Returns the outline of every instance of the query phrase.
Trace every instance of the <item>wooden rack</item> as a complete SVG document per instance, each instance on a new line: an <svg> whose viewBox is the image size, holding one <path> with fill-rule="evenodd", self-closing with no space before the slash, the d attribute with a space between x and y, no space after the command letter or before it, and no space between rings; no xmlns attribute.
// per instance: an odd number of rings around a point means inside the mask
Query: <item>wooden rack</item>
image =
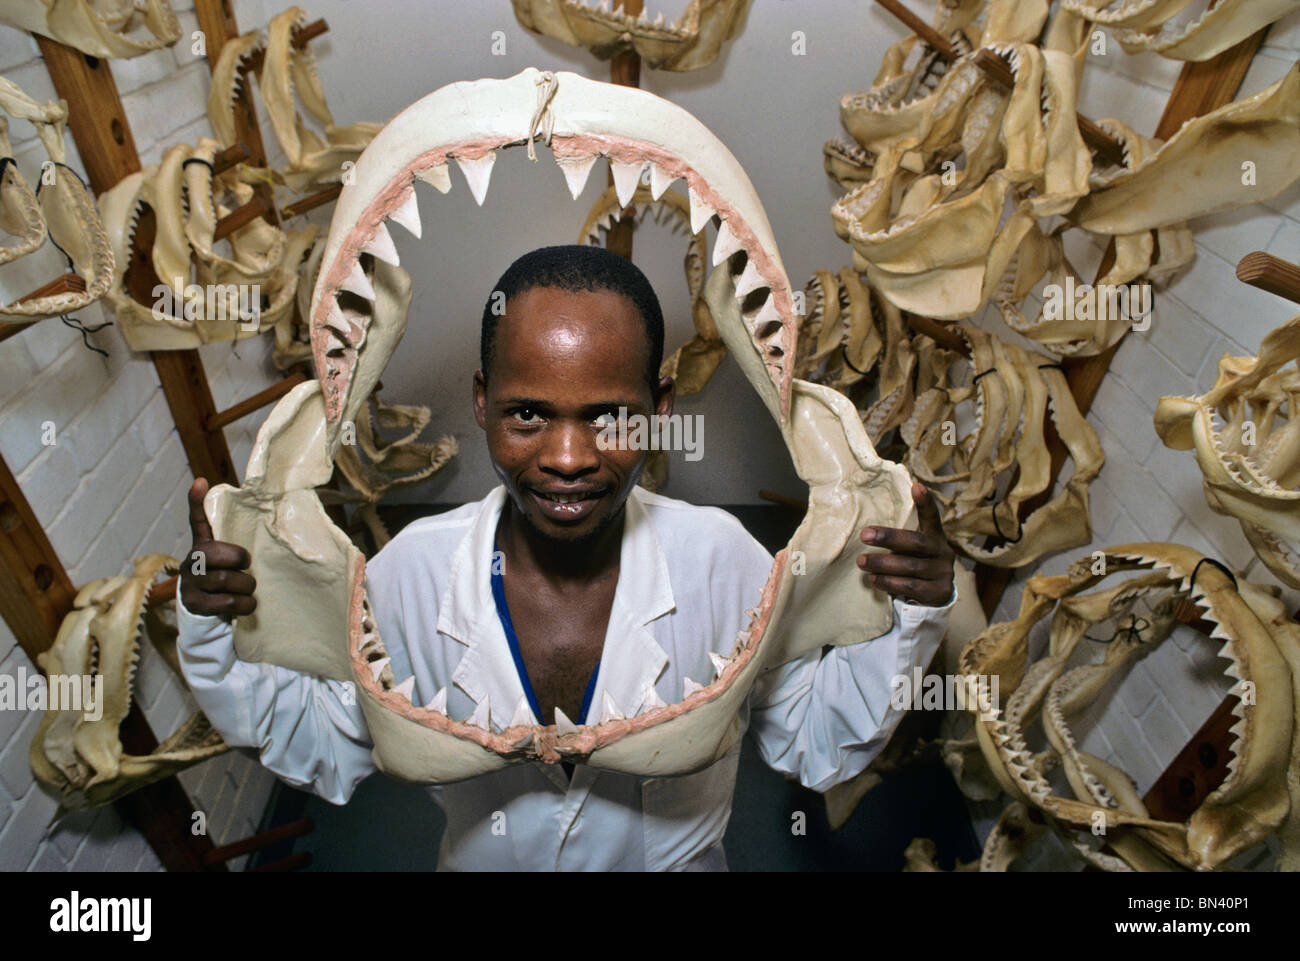
<svg viewBox="0 0 1300 961"><path fill-rule="evenodd" d="M32 662L52 645L64 616L70 611L76 590L9 468L0 457L0 612ZM40 36L35 37L56 91L69 105L68 127L76 143L91 190L98 195L142 167L108 62ZM150 353L193 475L231 484L238 483L222 428L273 402L307 378L301 370L225 411L217 411L197 350ZM209 838L191 833L191 817L196 808L175 776L135 791L114 803L126 821L139 829L167 870L225 871L225 861L277 839L263 834L216 850ZM246 82L236 103L238 143L214 157L214 171L219 173L243 161L264 168L267 158ZM155 278L148 253L156 229L151 211L140 218L132 262L125 273L129 293L142 303L150 302ZM228 0L196 0L195 13L208 42L210 69L225 43L240 36ZM253 200L220 220L214 237L220 240L260 216L278 226L281 217L268 183L255 186ZM149 754L159 743L135 701L119 732L126 753ZM21 299L85 289L85 280L71 272ZM339 191L333 188L289 206L294 216L334 199ZM329 28L322 19L294 32L293 43L300 48ZM151 589L150 604L175 597L174 578ZM279 870L301 867L308 855L297 855L266 869ZM0 330L0 342L31 325L19 324ZM293 826L297 835L310 831L310 821Z"/></svg>

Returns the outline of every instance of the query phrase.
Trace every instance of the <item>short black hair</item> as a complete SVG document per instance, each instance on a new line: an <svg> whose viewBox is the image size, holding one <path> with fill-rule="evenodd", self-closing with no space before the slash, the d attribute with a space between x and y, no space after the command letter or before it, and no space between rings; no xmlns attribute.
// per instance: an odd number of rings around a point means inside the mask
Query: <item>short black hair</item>
<svg viewBox="0 0 1300 961"><path fill-rule="evenodd" d="M639 269L627 259L602 247L585 245L555 245L536 249L516 259L497 282L484 307L481 325L480 357L481 369L486 380L493 359L497 326L505 305L516 296L534 288L552 288L572 292L607 290L624 296L633 303L644 324L650 349L646 377L653 393L658 387L664 340L664 323L659 301L649 281Z"/></svg>

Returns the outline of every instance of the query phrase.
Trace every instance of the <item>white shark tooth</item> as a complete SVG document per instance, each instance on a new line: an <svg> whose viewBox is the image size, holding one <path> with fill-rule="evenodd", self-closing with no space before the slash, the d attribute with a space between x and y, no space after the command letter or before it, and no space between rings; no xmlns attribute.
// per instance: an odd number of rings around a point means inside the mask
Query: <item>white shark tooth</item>
<svg viewBox="0 0 1300 961"><path fill-rule="evenodd" d="M426 710L433 711L444 714L446 713L447 705L447 688L444 686L438 691L434 697L425 707Z"/></svg>
<svg viewBox="0 0 1300 961"><path fill-rule="evenodd" d="M467 718L465 723L488 731L492 731L490 716L490 697L485 695L483 701L477 704L471 716Z"/></svg>
<svg viewBox="0 0 1300 961"><path fill-rule="evenodd" d="M341 289L351 292L372 302L376 299L375 293L359 262L355 262L350 272L341 285Z"/></svg>
<svg viewBox="0 0 1300 961"><path fill-rule="evenodd" d="M757 265L754 260L748 260L744 269L736 281L734 295L736 299L741 299L753 291L765 286L767 283L759 272Z"/></svg>
<svg viewBox="0 0 1300 961"><path fill-rule="evenodd" d="M716 652L709 651L708 655L714 667L715 677L720 677L730 661Z"/></svg>
<svg viewBox="0 0 1300 961"><path fill-rule="evenodd" d="M529 703L526 695L521 695L509 721L508 727L512 727L524 725L529 725L533 723L533 717Z"/></svg>
<svg viewBox="0 0 1300 961"><path fill-rule="evenodd" d="M388 215L388 218L399 224L409 232L417 239L421 238L422 230L418 207L414 189L412 188L402 203Z"/></svg>
<svg viewBox="0 0 1300 961"><path fill-rule="evenodd" d="M743 248L743 244L731 229L728 223L724 219L717 233L712 255L712 263L715 267L724 260Z"/></svg>
<svg viewBox="0 0 1300 961"><path fill-rule="evenodd" d="M637 19L639 24L648 24L650 21L648 13L643 7Z"/></svg>
<svg viewBox="0 0 1300 961"><path fill-rule="evenodd" d="M700 232L716 212L713 207L698 194L694 187L688 187L691 227L692 234Z"/></svg>
<svg viewBox="0 0 1300 961"><path fill-rule="evenodd" d="M602 710L598 724L602 724L614 720L621 720L625 719L625 715L619 710L616 703L607 690L602 697Z"/></svg>
<svg viewBox="0 0 1300 961"><path fill-rule="evenodd" d="M385 225L381 222L377 227L374 235L363 245L362 250L373 255L377 259L395 267L400 265L400 260L391 236Z"/></svg>
<svg viewBox="0 0 1300 961"><path fill-rule="evenodd" d="M491 173L496 157L496 152L492 150L478 158L471 158L455 157L456 161L467 181L477 204L482 206L488 192Z"/></svg>
<svg viewBox="0 0 1300 961"><path fill-rule="evenodd" d="M666 702L659 695L653 684L647 684L643 696L643 705L642 710L649 710L666 707Z"/></svg>
<svg viewBox="0 0 1300 961"><path fill-rule="evenodd" d="M395 692L409 702L412 698L414 689L415 679L413 674L394 688Z"/></svg>
<svg viewBox="0 0 1300 961"><path fill-rule="evenodd" d="M663 25L665 17L664 13L661 9L657 15L654 21L654 26L658 27Z"/></svg>
<svg viewBox="0 0 1300 961"><path fill-rule="evenodd" d="M655 163L651 162L650 167L650 186L652 198L658 200L672 182L678 178L670 175L662 169Z"/></svg>
<svg viewBox="0 0 1300 961"><path fill-rule="evenodd" d="M771 322L781 323L781 319L774 303L774 295L770 293L763 304L750 320L751 325L755 331L761 330L763 326Z"/></svg>
<svg viewBox="0 0 1300 961"><path fill-rule="evenodd" d="M449 192L452 186L448 165L444 162L431 167L417 175L419 179L437 189L440 193L445 194Z"/></svg>
<svg viewBox="0 0 1300 961"><path fill-rule="evenodd" d="M579 730L578 726L571 721L558 706L554 709L555 719L555 724L558 735L562 736L570 734L577 734Z"/></svg>
<svg viewBox="0 0 1300 961"><path fill-rule="evenodd" d="M617 196L621 207L625 207L631 202L640 179L644 163L640 161L631 163L610 160L610 166Z"/></svg>
<svg viewBox="0 0 1300 961"><path fill-rule="evenodd" d="M703 686L694 681L687 676L684 680L684 698L689 697L693 694L704 689Z"/></svg>
<svg viewBox="0 0 1300 961"><path fill-rule="evenodd" d="M584 190L590 173L598 158L598 154L587 157L558 157L556 161L563 174L572 197L576 200Z"/></svg>
<svg viewBox="0 0 1300 961"><path fill-rule="evenodd" d="M347 346L340 338L334 330L329 327L324 327L324 336L326 352L329 353L344 350Z"/></svg>
<svg viewBox="0 0 1300 961"><path fill-rule="evenodd" d="M372 674L372 679L378 683L382 670L390 664L390 659L386 657L369 663Z"/></svg>

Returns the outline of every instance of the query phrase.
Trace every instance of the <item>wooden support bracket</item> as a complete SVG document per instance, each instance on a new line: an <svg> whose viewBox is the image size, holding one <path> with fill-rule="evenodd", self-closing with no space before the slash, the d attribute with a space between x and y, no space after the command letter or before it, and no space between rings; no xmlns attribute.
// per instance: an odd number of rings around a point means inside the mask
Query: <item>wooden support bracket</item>
<svg viewBox="0 0 1300 961"><path fill-rule="evenodd" d="M1236 275L1238 279L1252 286L1300 304L1300 266L1282 260L1262 251L1256 251L1243 256L1236 267Z"/></svg>
<svg viewBox="0 0 1300 961"><path fill-rule="evenodd" d="M218 431L230 424L278 400L297 386L307 380L307 376L300 369L273 385L223 411L215 413L208 418L205 426L208 431Z"/></svg>

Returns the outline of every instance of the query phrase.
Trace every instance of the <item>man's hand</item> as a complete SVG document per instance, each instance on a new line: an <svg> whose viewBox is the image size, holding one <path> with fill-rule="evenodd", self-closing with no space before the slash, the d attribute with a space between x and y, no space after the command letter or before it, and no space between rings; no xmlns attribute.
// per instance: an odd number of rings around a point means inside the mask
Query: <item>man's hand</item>
<svg viewBox="0 0 1300 961"><path fill-rule="evenodd" d="M245 571L252 561L248 552L238 545L215 541L203 504L209 486L205 478L197 478L189 490L189 517L193 541L190 555L182 562L180 583L181 599L186 609L197 615L218 615L229 619L234 616L251 614L257 606L253 595L256 585L254 577Z"/></svg>
<svg viewBox="0 0 1300 961"><path fill-rule="evenodd" d="M861 532L862 542L887 549L889 553L862 554L858 559L858 566L867 573L873 585L886 592L925 606L942 607L952 598L954 554L944 535L938 508L931 494L922 484L914 482L910 490L918 512L918 529L914 531L896 528L868 527Z"/></svg>

